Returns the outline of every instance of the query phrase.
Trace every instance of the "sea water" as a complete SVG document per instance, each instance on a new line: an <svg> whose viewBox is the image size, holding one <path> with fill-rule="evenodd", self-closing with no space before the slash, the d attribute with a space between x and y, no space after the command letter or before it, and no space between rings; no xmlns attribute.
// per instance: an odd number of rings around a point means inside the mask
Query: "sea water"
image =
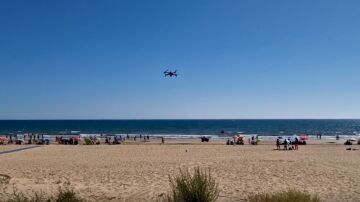
<svg viewBox="0 0 360 202"><path fill-rule="evenodd" d="M45 133L49 135L56 135L62 132L67 132L76 131L82 134L140 134L156 136L164 136L170 138L193 138L201 136L212 136L216 138L223 138L231 136L235 134L247 134L249 135L256 134L260 136L282 136L307 134L312 135L320 134L331 139L337 135L344 136L357 136L360 132L360 119L333 120L287 120L283 120L0 120L0 134L19 133Z"/></svg>

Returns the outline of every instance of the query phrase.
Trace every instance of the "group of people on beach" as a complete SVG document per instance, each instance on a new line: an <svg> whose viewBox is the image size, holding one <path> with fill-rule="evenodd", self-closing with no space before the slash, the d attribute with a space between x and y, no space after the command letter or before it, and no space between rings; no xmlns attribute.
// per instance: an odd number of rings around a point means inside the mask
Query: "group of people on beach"
<svg viewBox="0 0 360 202"><path fill-rule="evenodd" d="M284 139L282 142L279 136L276 141L277 150L281 150L281 145L283 145L283 150L298 150L298 146L300 143L299 139L296 136L294 140L295 141L292 141L288 138L284 138Z"/></svg>
<svg viewBox="0 0 360 202"><path fill-rule="evenodd" d="M0 144L34 144L49 144L49 141L45 139L44 138L44 134L39 134L29 133L27 134L12 134L6 135L0 138L1 139Z"/></svg>
<svg viewBox="0 0 360 202"><path fill-rule="evenodd" d="M317 139L321 140L322 138L322 134L321 133L317 133L316 135L316 139Z"/></svg>
<svg viewBox="0 0 360 202"><path fill-rule="evenodd" d="M61 135L58 140L57 138L57 142L61 144L77 144L82 140L83 140L83 144L88 145L92 145L101 144L102 141L105 141L105 144L121 144L126 141L133 140L133 141L137 141L137 139L142 140L142 138L144 142L149 141L150 141L150 136L148 135L146 136L141 134L137 136L138 135L130 136L128 133L127 135L123 137L122 135L110 135L100 134L100 136L91 135L89 136L83 136L81 139L80 136L71 137L64 141L64 140Z"/></svg>
<svg viewBox="0 0 360 202"><path fill-rule="evenodd" d="M73 136L66 138L65 138L62 136L57 136L56 135L55 140L58 144L73 145L78 145L80 141L80 137L78 136Z"/></svg>
<svg viewBox="0 0 360 202"><path fill-rule="evenodd" d="M128 134L124 135L108 135L104 134L96 135L69 134L62 134L54 136L50 135L44 136L44 134L24 133L20 134L9 134L0 136L0 144L47 144L53 143L69 145L87 144L85 145L94 144L99 144L103 143L110 144L121 144L126 141L134 141L134 142L138 141L149 142L151 137L148 135L138 134L140 135L132 135ZM161 141L164 145L165 141L165 138L161 136Z"/></svg>
<svg viewBox="0 0 360 202"><path fill-rule="evenodd" d="M244 145L245 143L245 137L241 135L238 135L233 137L233 141L232 139L231 141L229 137L226 143L226 145ZM252 136L248 138L248 144L251 145L257 145L259 141L257 134L256 136Z"/></svg>
<svg viewBox="0 0 360 202"><path fill-rule="evenodd" d="M150 140L150 136L148 135L145 136L145 135L140 134L139 136L135 135L132 137L133 139L133 141L137 141L137 139L138 137L141 141L143 138L143 141L149 141ZM128 140L131 138L130 136L128 133L126 136L127 141ZM122 138L121 135L120 138Z"/></svg>

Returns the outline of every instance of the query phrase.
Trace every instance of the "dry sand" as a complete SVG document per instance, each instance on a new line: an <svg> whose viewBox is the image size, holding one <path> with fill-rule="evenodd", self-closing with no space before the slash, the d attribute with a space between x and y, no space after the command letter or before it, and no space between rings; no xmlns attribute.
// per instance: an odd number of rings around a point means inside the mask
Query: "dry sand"
<svg viewBox="0 0 360 202"><path fill-rule="evenodd" d="M52 193L56 192L59 186L71 185L80 196L92 201L156 201L160 195L169 191L169 175L175 175L182 168L192 168L199 166L206 168L210 168L218 183L221 191L219 201L242 201L248 194L277 191L292 188L303 190L319 195L324 201L360 201L360 150L354 151L346 151L344 145L323 143L314 145L301 146L299 151L276 151L274 145L240 146L225 146L223 142L199 143L192 140L181 140L171 141L164 145L160 145L158 141L150 143L119 145L77 146L53 145L0 155L0 173L11 177L10 183L0 185L4 191L0 193L1 198L7 197L14 187L28 193L35 191L40 191ZM0 146L0 151L17 148L22 146ZM357 144L351 147L360 149Z"/></svg>

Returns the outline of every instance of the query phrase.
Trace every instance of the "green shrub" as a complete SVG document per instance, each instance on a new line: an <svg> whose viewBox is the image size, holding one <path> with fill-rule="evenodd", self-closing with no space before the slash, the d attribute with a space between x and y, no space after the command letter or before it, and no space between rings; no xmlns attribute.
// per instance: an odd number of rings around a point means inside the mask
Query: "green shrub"
<svg viewBox="0 0 360 202"><path fill-rule="evenodd" d="M0 199L1 202L81 202L82 200L76 196L76 193L72 190L66 188L64 189L59 189L59 191L55 197L44 194L46 193L40 192L35 192L32 196L28 196L21 192L20 192L16 189L14 189L14 191L12 195L9 199L4 200Z"/></svg>
<svg viewBox="0 0 360 202"><path fill-rule="evenodd" d="M13 193L12 197L3 201L10 202L50 202L52 201L52 197L49 197L44 194L45 193L39 192L41 193L36 192L32 195L34 196L27 196L21 192L19 192L16 188Z"/></svg>
<svg viewBox="0 0 360 202"><path fill-rule="evenodd" d="M172 202L212 202L216 201L219 195L218 185L213 177L211 176L210 171L206 172L197 167L194 171L193 176L187 171L180 170L180 175L173 178L171 176L170 179L171 191L167 197L167 201Z"/></svg>
<svg viewBox="0 0 360 202"><path fill-rule="evenodd" d="M311 196L310 194L303 192L295 190L288 190L288 191L272 193L263 193L255 195L249 197L247 201L250 202L320 202L320 199L316 196Z"/></svg>

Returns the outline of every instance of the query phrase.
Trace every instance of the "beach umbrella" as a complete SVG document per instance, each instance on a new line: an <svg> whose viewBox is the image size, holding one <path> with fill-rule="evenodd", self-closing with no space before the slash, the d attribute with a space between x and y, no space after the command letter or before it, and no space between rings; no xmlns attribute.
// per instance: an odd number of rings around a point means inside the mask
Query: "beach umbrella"
<svg viewBox="0 0 360 202"><path fill-rule="evenodd" d="M300 135L300 140L304 140L302 141L307 140L308 140L308 136L306 135L302 135L301 137Z"/></svg>
<svg viewBox="0 0 360 202"><path fill-rule="evenodd" d="M279 136L278 139L283 139L283 137L281 136Z"/></svg>
<svg viewBox="0 0 360 202"><path fill-rule="evenodd" d="M355 138L351 138L348 140L352 141L356 141L356 139Z"/></svg>

